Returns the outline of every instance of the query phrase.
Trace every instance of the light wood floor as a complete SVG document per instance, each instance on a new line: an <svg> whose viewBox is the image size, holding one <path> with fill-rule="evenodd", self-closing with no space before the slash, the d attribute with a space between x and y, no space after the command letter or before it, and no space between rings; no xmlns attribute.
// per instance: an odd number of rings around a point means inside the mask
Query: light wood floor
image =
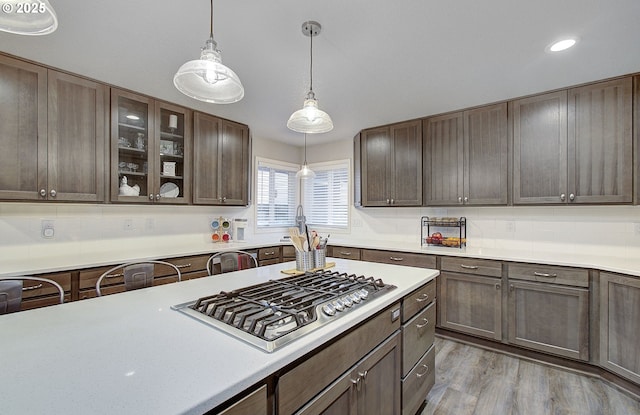
<svg viewBox="0 0 640 415"><path fill-rule="evenodd" d="M640 402L621 392L599 379L544 365L437 337L435 342L436 352L436 383L427 398L427 404L421 415L587 415L640 415Z"/></svg>

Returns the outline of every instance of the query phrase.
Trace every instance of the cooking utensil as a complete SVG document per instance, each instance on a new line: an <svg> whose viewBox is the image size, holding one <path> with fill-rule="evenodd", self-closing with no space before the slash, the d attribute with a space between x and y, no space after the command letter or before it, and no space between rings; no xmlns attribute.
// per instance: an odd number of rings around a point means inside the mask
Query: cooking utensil
<svg viewBox="0 0 640 415"><path fill-rule="evenodd" d="M299 232L298 228L293 227L288 229L289 231L290 238L291 242L296 250L296 251L303 252L304 250L299 233Z"/></svg>

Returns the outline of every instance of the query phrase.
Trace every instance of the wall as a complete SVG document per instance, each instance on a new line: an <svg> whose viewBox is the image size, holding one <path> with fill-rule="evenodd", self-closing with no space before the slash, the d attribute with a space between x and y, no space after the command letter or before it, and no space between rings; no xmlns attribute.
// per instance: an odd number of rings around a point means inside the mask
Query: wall
<svg viewBox="0 0 640 415"><path fill-rule="evenodd" d="M351 208L351 228L345 232L330 231L332 239L358 241L385 240L397 243L399 247L420 245L420 216L466 216L468 221L467 237L469 246L484 248L517 248L526 251L558 251L631 257L640 257L640 206L556 206L549 207L371 208L361 209ZM248 240L278 241L282 232L254 234L254 206L244 207L178 206L96 205L49 203L12 203L0 203L0 259L39 258L56 255L61 252L81 254L109 250L115 248L135 251L142 244L147 247L156 246L159 252L178 246L199 246L209 243L211 220L218 216L245 218L249 220ZM307 158L310 163L334 160L337 154L345 154L344 158L352 157L352 143L351 139L324 144L319 136L308 141ZM303 155L303 149L264 139L253 138L253 155L279 160L301 162ZM41 220L54 220L55 235L54 239L42 239L41 234Z"/></svg>

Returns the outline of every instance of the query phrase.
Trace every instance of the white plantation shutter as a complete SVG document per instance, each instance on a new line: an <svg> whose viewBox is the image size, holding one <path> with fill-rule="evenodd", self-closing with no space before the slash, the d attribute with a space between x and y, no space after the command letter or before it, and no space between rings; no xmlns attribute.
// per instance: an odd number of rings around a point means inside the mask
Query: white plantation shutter
<svg viewBox="0 0 640 415"><path fill-rule="evenodd" d="M307 222L310 226L326 228L347 228L349 220L349 173L350 167L349 160L342 160L334 162L308 165L316 174L315 178L303 180L303 205Z"/></svg>
<svg viewBox="0 0 640 415"><path fill-rule="evenodd" d="M258 158L257 164L256 195L256 222L258 228L290 227L295 226L295 217L297 205L296 200L296 193L297 183L296 174L298 166L291 164L263 159Z"/></svg>

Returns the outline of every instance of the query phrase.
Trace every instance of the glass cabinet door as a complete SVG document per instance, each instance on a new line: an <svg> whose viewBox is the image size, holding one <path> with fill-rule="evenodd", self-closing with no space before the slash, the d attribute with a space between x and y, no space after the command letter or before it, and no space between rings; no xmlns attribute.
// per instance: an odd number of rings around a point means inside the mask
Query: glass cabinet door
<svg viewBox="0 0 640 415"><path fill-rule="evenodd" d="M121 91L112 90L112 168L111 201L146 202L153 202L155 195L153 187L154 158L152 157L153 127L151 120L153 103L150 99Z"/></svg>
<svg viewBox="0 0 640 415"><path fill-rule="evenodd" d="M156 130L159 138L156 145L158 157L156 188L155 202L164 203L187 203L190 195L190 172L188 158L191 142L184 137L190 137L191 129L191 118L190 111L170 104L158 102L156 106Z"/></svg>

